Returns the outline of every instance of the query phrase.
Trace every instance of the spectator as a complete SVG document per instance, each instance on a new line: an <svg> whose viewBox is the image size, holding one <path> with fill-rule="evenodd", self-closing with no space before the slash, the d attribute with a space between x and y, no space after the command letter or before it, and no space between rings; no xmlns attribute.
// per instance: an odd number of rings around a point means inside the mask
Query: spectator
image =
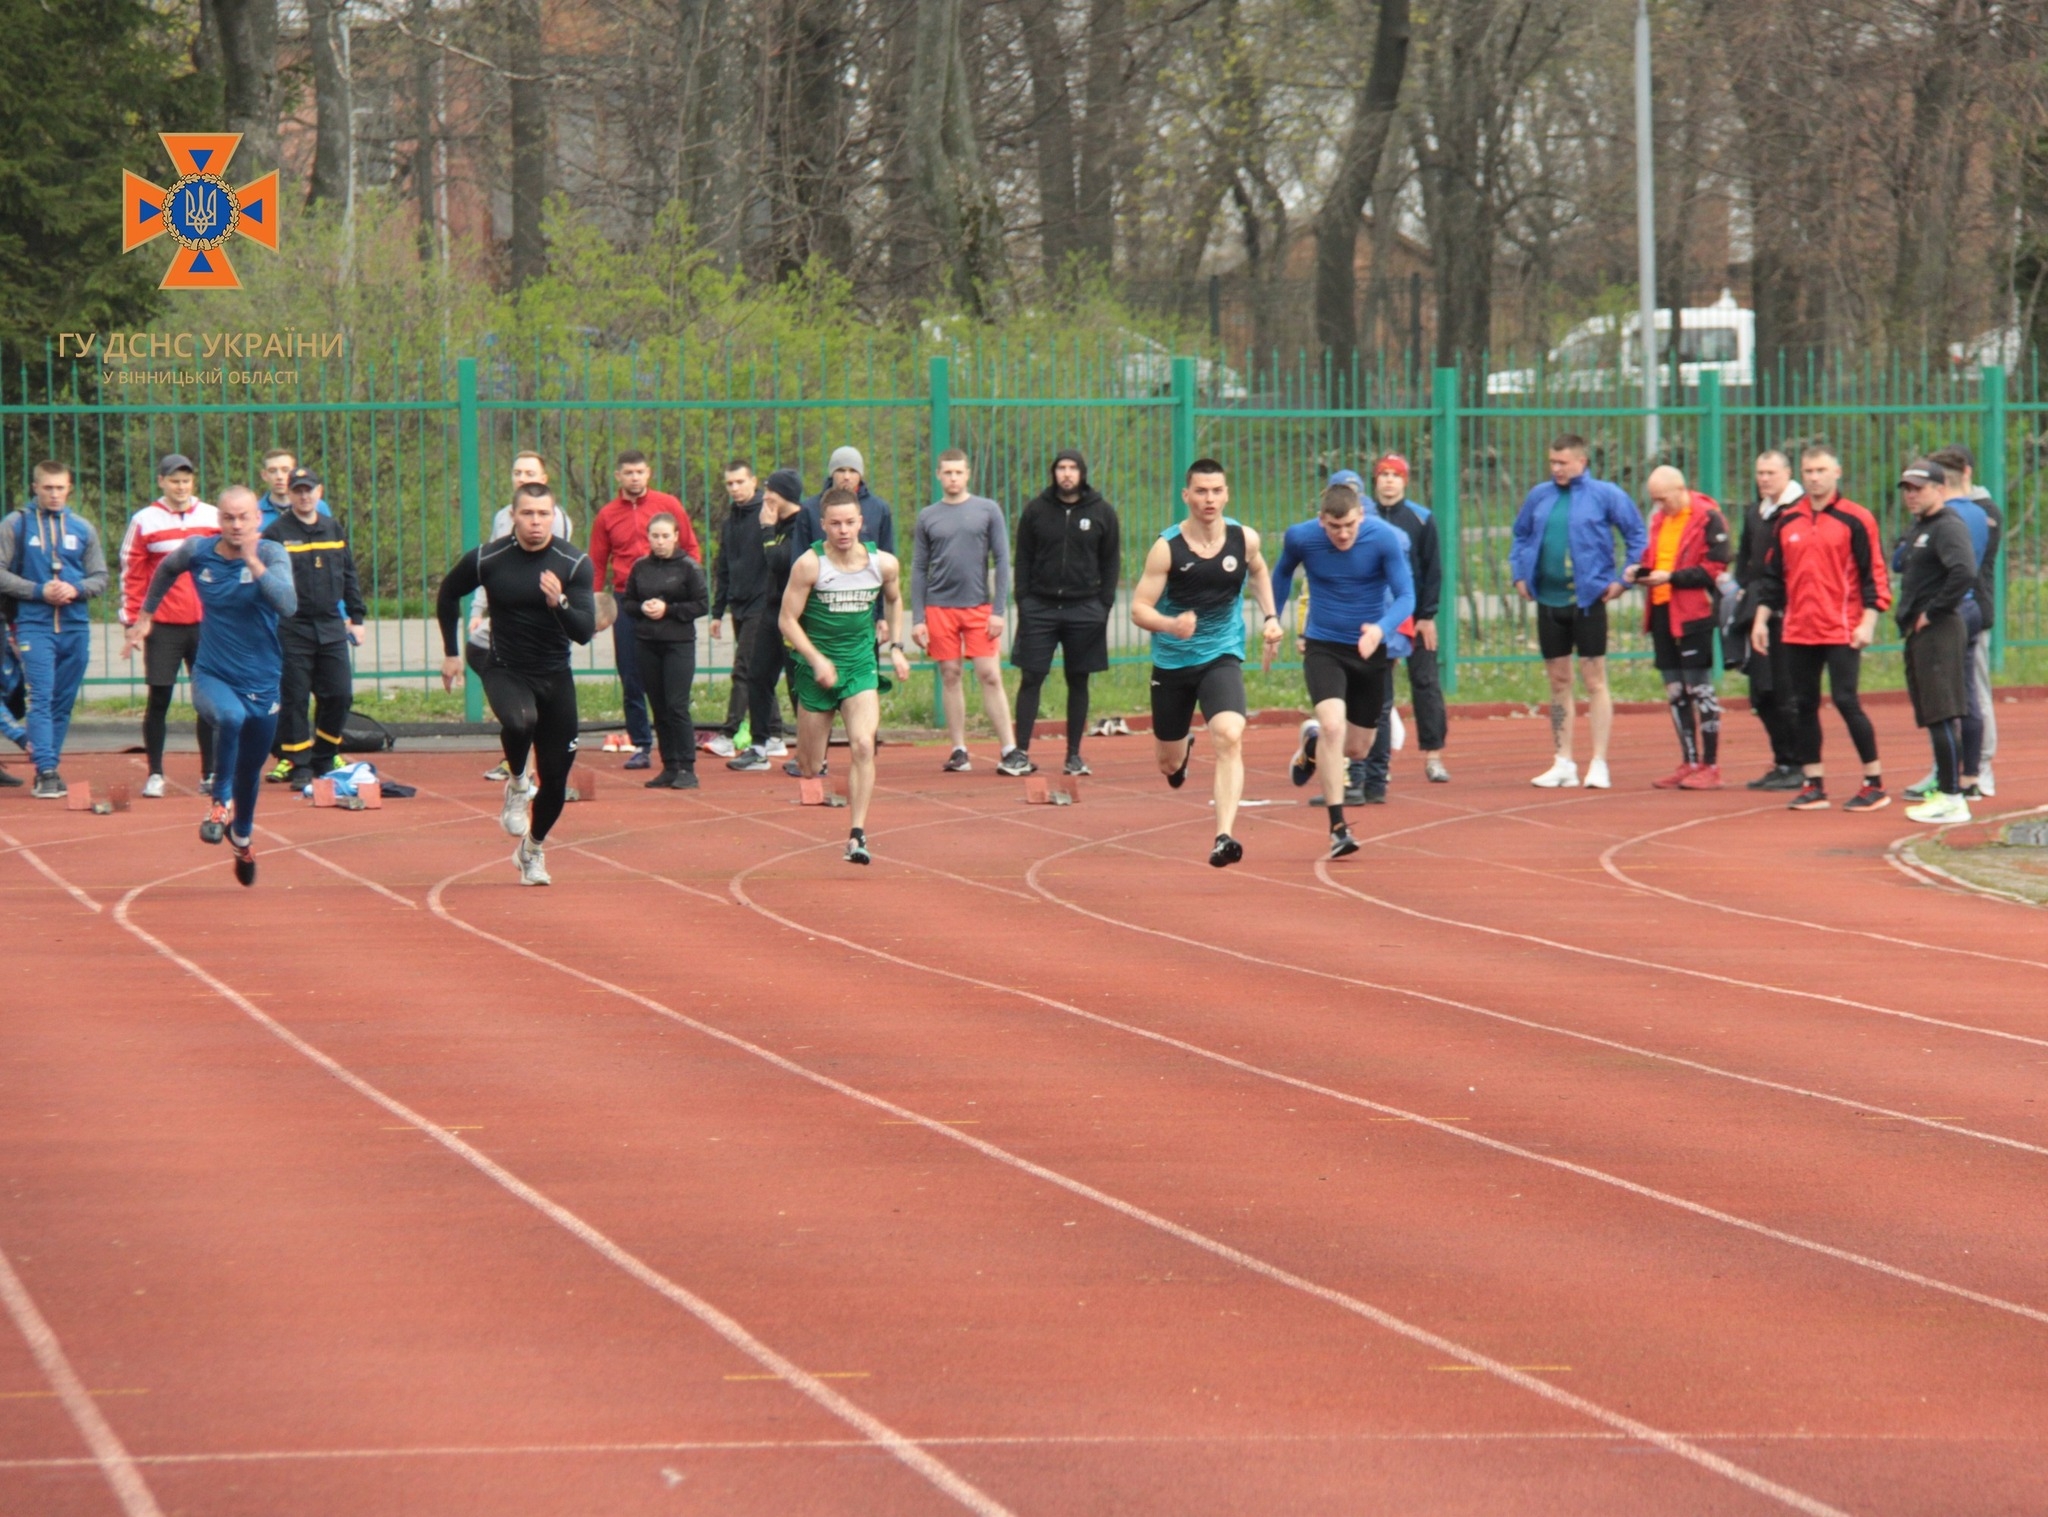
<svg viewBox="0 0 2048 1517"><path fill-rule="evenodd" d="M2001 508L1973 479L1973 456L1962 444L1949 444L1931 455L1947 476L1950 505L1969 528L1979 567L1973 595L1964 607L1965 627L1970 631L1969 648L1971 671L1969 710L1963 721L1964 794L1971 799L1996 795L1991 765L1997 742L1996 708L1990 680L1990 643L1997 612L1997 561L2005 525ZM1904 793L1915 801L1932 791L1935 777L1932 769L1926 779Z"/></svg>
<svg viewBox="0 0 2048 1517"><path fill-rule="evenodd" d="M767 572L761 541L762 490L749 462L735 459L725 469L724 484L728 494L728 514L720 533L717 556L714 560L710 634L715 641L720 635L720 622L729 612L732 619L732 669L724 733L713 739L709 746L714 755L729 758L755 741L749 720L749 685L756 619L765 614L773 621L780 609L767 603ZM770 730L761 734L763 751L772 758L787 755L779 706L770 702L774 720Z"/></svg>
<svg viewBox="0 0 2048 1517"><path fill-rule="evenodd" d="M1572 757L1574 714L1572 659L1576 653L1588 697L1593 750L1583 783L1590 789L1611 787L1607 756L1612 724L1612 699L1605 669L1608 640L1607 602L1622 594L1613 538L1621 534L1629 560L1640 560L1648 541L1641 515L1625 491L1590 474L1587 440L1571 433L1555 439L1548 456L1550 480L1532 489L1514 520L1510 572L1518 593L1535 603L1539 646L1550 688L1550 722L1554 747L1553 764L1531 782L1546 789L1579 786L1579 770Z"/></svg>
<svg viewBox="0 0 2048 1517"><path fill-rule="evenodd" d="M142 796L159 799L165 794L164 761L168 713L181 665L189 672L197 657L203 611L197 590L188 575L173 581L145 631L139 626L143 602L158 567L188 539L217 536L220 531L216 507L197 498L194 468L187 456L173 452L162 457L157 468L160 496L130 517L120 552L124 653L132 659L138 648L143 652L147 702L142 726L147 770ZM202 712L195 720L204 788L211 794L214 765L212 724Z"/></svg>
<svg viewBox="0 0 2048 1517"><path fill-rule="evenodd" d="M787 653L779 623L780 611L795 557L807 549L799 539L802 528L801 481L794 471L776 470L765 480L757 529L762 547L765 580L762 611L750 628L748 689L751 727L756 742L735 754L726 767L737 772L765 772L771 767L762 736L776 724L777 685L786 671Z"/></svg>
<svg viewBox="0 0 2048 1517"><path fill-rule="evenodd" d="M1953 490L1940 463L1922 459L1904 469L1900 482L1914 520L1904 542L1894 619L1905 637L1904 666L1916 723L1929 732L1936 770L1935 791L1905 813L1911 821L1934 824L1966 822L1972 818L1963 789L1962 720L1968 704L1969 667L1962 609L1973 590L1979 568L1968 525L1956 510Z"/></svg>
<svg viewBox="0 0 2048 1517"><path fill-rule="evenodd" d="M847 489L855 493L862 511L861 541L872 543L883 551L895 555L896 535L891 504L870 491L866 482L864 456L853 446L841 446L830 455L827 488ZM822 492L804 498L802 517L798 527L799 547L806 547L824 539L819 508ZM878 601L877 614L878 623L883 614Z"/></svg>
<svg viewBox="0 0 2048 1517"><path fill-rule="evenodd" d="M263 455L261 466L263 489L253 492L257 495L262 529L266 530L277 518L290 511L289 480L297 465L296 455L289 449L274 448Z"/></svg>
<svg viewBox="0 0 2048 1517"><path fill-rule="evenodd" d="M25 682L7 629L0 627L0 734L26 753L28 749L28 735L23 720L26 714L26 695ZM26 782L0 767L0 788L21 788ZM4 604L0 604L0 610L6 610Z"/></svg>
<svg viewBox="0 0 2048 1517"><path fill-rule="evenodd" d="M590 552L598 589L623 594L633 565L648 552L647 526L656 515L667 513L677 522L680 549L701 564L701 548L685 508L677 497L651 489L651 468L644 453L630 449L619 454L615 474L620 493L600 509L593 523ZM653 739L643 683L636 658L636 621L622 616L612 626L615 665L623 690L627 738L632 751L624 767L630 770L648 768Z"/></svg>
<svg viewBox="0 0 2048 1517"><path fill-rule="evenodd" d="M1751 709L1765 729L1772 753L1772 768L1745 786L1757 791L1795 791L1803 787L1803 778L1794 756L1793 713L1789 693L1782 684L1782 620L1773 612L1766 618L1768 651L1759 654L1750 648L1751 629L1756 617L1764 561L1779 510L1804 496L1804 489L1792 479L1792 462L1786 453L1773 449L1759 454L1754 464L1757 498L1745 510L1741 538L1733 569L1739 593L1724 651L1728 668L1742 670L1747 678Z"/></svg>
<svg viewBox="0 0 2048 1517"><path fill-rule="evenodd" d="M1370 753L1353 776L1361 803L1384 802L1390 773L1393 733L1399 722L1394 699L1394 669L1397 663L1406 667L1426 780L1446 784L1450 777L1441 757L1447 734L1447 715L1437 668L1437 625L1441 595L1441 556L1438 532L1430 511L1408 498L1411 470L1403 455L1389 453L1373 464L1370 510L1400 529L1407 539L1416 603L1406 657L1390 656L1384 720L1378 726ZM1359 477L1348 469L1330 477L1357 481Z"/></svg>
<svg viewBox="0 0 2048 1517"><path fill-rule="evenodd" d="M277 735L278 768L270 774L299 790L337 765L345 722L352 703L351 644L360 640L366 615L351 549L340 523L323 509L323 482L313 470L301 466L289 478L291 509L260 534L286 549L294 585L295 610L278 618L277 631L283 655ZM316 704L309 724L307 704L309 695Z"/></svg>
<svg viewBox="0 0 2048 1517"><path fill-rule="evenodd" d="M982 691L984 709L999 740L999 772L1010 775L1028 774L1035 766L1015 745L1000 659L1010 572L1008 532L1001 507L989 498L968 494L970 466L963 450L949 449L940 455L937 471L942 499L921 511L915 524L912 582L912 640L940 664L943 703L953 748L942 769L962 773L972 768L967 748L963 661L971 661Z"/></svg>
<svg viewBox="0 0 2048 1517"><path fill-rule="evenodd" d="M16 601L11 634L26 688L26 737L34 771L32 797L56 799L68 794L59 769L72 711L84 678L90 650L88 602L106 590L109 568L95 527L67 507L73 483L67 466L46 460L33 468L34 509L23 508L0 521L0 592Z"/></svg>
<svg viewBox="0 0 2048 1517"><path fill-rule="evenodd" d="M1729 532L1717 502L1691 489L1680 470L1666 466L1652 470L1645 484L1654 506L1643 557L1627 569L1628 582L1646 588L1645 624L1652 641L1654 666L1663 682L1680 749L1680 764L1673 773L1652 782L1659 789L1713 790L1721 788L1718 755L1720 712L1714 681L1713 650L1719 623L1719 582L1729 562Z"/></svg>
<svg viewBox="0 0 2048 1517"><path fill-rule="evenodd" d="M1834 703L1850 733L1863 769L1862 785L1843 809L1869 812L1888 806L1874 729L1859 700L1861 651L1873 641L1878 613L1891 605L1889 583L1875 520L1865 508L1839 494L1840 463L1830 448L1817 444L1801 452L1805 496L1780 508L1767 550L1751 632L1752 652L1769 655L1769 621L1774 612L1782 619L1778 689L1794 706L1794 756L1803 771L1803 786L1789 804L1791 810L1826 809L1830 803L1825 790L1819 708L1823 672Z"/></svg>
<svg viewBox="0 0 2048 1517"><path fill-rule="evenodd" d="M648 522L649 553L635 563L619 603L621 616L636 619L636 646L652 707L663 768L645 788L690 790L700 787L695 768L695 737L690 704L695 671L696 621L706 613L708 597L703 574L696 562L678 551L678 522L663 513Z"/></svg>
<svg viewBox="0 0 2048 1517"><path fill-rule="evenodd" d="M1088 482L1086 460L1078 450L1066 449L1055 455L1049 487L1022 509L1016 533L1013 598L1017 626L1010 660L1023 674L1016 700L1016 747L1027 759L1038 713L1042 688L1056 652L1061 654L1067 693L1064 773L1089 775L1081 750L1088 723L1091 676L1109 669L1107 624L1118 594L1121 560L1120 525L1115 509Z"/></svg>

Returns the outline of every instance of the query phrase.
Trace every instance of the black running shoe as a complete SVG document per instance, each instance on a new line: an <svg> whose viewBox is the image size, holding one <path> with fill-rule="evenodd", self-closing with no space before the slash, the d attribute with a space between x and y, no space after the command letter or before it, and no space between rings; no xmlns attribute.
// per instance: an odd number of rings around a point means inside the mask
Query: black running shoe
<svg viewBox="0 0 2048 1517"><path fill-rule="evenodd" d="M234 874L238 883L245 887L252 887L256 881L257 867L251 844L253 840L247 842L237 841L230 838L234 861Z"/></svg>
<svg viewBox="0 0 2048 1517"><path fill-rule="evenodd" d="M1339 859L1359 851L1360 846L1351 833L1348 826L1341 825L1331 830L1328 858L1332 860Z"/></svg>
<svg viewBox="0 0 2048 1517"><path fill-rule="evenodd" d="M1844 803L1843 810L1853 812L1864 812L1882 809L1891 804L1891 799L1881 785L1866 780L1859 788L1856 794Z"/></svg>
<svg viewBox="0 0 2048 1517"><path fill-rule="evenodd" d="M1187 739L1187 745L1181 765L1173 772L1165 776L1170 788L1179 789L1184 785L1195 744L1195 738L1191 733Z"/></svg>
<svg viewBox="0 0 2048 1517"><path fill-rule="evenodd" d="M1822 785L1816 782L1809 781L1802 787L1788 804L1788 809L1805 810L1827 809L1831 804Z"/></svg>
<svg viewBox="0 0 2048 1517"><path fill-rule="evenodd" d="M849 838L844 856L846 862L861 865L871 864L871 856L864 836L855 835Z"/></svg>
<svg viewBox="0 0 2048 1517"><path fill-rule="evenodd" d="M1208 860L1212 867L1222 868L1236 864L1243 859L1243 849L1240 842L1227 834L1218 834Z"/></svg>

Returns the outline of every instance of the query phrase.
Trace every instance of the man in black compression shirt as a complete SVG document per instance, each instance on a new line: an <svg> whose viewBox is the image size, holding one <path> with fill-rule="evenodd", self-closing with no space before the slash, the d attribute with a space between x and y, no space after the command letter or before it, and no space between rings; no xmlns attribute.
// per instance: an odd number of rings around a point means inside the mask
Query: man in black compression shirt
<svg viewBox="0 0 2048 1517"><path fill-rule="evenodd" d="M597 627L590 558L554 536L555 502L546 484L520 485L513 504L512 534L466 553L444 578L437 597L437 615L444 643L443 682L451 690L464 671L459 630L461 599L481 587L486 592L492 615L491 649L482 677L490 706L501 724L504 754L510 773L500 820L507 833L521 839L514 856L524 885L549 885L542 846L563 807L578 734L577 702L569 644L589 644ZM537 787L525 781L529 751L537 772Z"/></svg>

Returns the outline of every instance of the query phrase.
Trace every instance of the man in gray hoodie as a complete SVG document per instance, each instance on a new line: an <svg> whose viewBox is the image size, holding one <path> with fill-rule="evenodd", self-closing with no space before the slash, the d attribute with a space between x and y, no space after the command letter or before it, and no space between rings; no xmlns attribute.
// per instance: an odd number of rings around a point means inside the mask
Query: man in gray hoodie
<svg viewBox="0 0 2048 1517"><path fill-rule="evenodd" d="M999 772L1011 775L1029 774L1035 766L1017 749L1000 664L1010 570L1008 531L1002 510L993 500L968 493L970 470L965 452L950 448L940 455L937 471L942 499L920 511L914 531L912 586L913 640L940 665L943 701L953 749L943 768L950 773L972 769L966 739L963 661L971 660L983 693L983 704L1000 744Z"/></svg>

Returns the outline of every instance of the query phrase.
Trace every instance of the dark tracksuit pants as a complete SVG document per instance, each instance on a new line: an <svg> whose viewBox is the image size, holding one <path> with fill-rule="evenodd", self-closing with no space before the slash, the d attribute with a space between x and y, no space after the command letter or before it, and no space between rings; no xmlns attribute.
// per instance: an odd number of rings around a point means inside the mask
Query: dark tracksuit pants
<svg viewBox="0 0 2048 1517"><path fill-rule="evenodd" d="M1415 741L1422 752L1441 752L1447 740L1447 711L1439 677L1437 652L1416 643L1405 662L1415 716ZM1374 743L1364 764L1364 784L1385 787L1390 774L1392 723L1383 718L1376 731ZM1394 703L1394 663L1390 661L1386 669L1387 697L1385 704L1390 709Z"/></svg>
<svg viewBox="0 0 2048 1517"><path fill-rule="evenodd" d="M277 752L296 767L308 767L320 774L330 769L341 745L342 730L352 705L352 672L345 632L338 636L317 625L310 627L295 618L279 622L278 634L284 655L281 682L281 706L277 728ZM310 722L308 718L309 696L315 704Z"/></svg>
<svg viewBox="0 0 2048 1517"><path fill-rule="evenodd" d="M642 636L636 640L642 678L653 710L653 726L664 770L694 769L696 740L690 705L696 666L696 644L694 639L668 641Z"/></svg>
<svg viewBox="0 0 2048 1517"><path fill-rule="evenodd" d="M775 619L763 606L746 612L733 610L732 674L726 721L729 730L736 731L743 720L749 722L754 740L759 743L785 734L779 706L772 704L773 724L765 733L752 720L750 690L759 625L764 619L772 625Z"/></svg>

